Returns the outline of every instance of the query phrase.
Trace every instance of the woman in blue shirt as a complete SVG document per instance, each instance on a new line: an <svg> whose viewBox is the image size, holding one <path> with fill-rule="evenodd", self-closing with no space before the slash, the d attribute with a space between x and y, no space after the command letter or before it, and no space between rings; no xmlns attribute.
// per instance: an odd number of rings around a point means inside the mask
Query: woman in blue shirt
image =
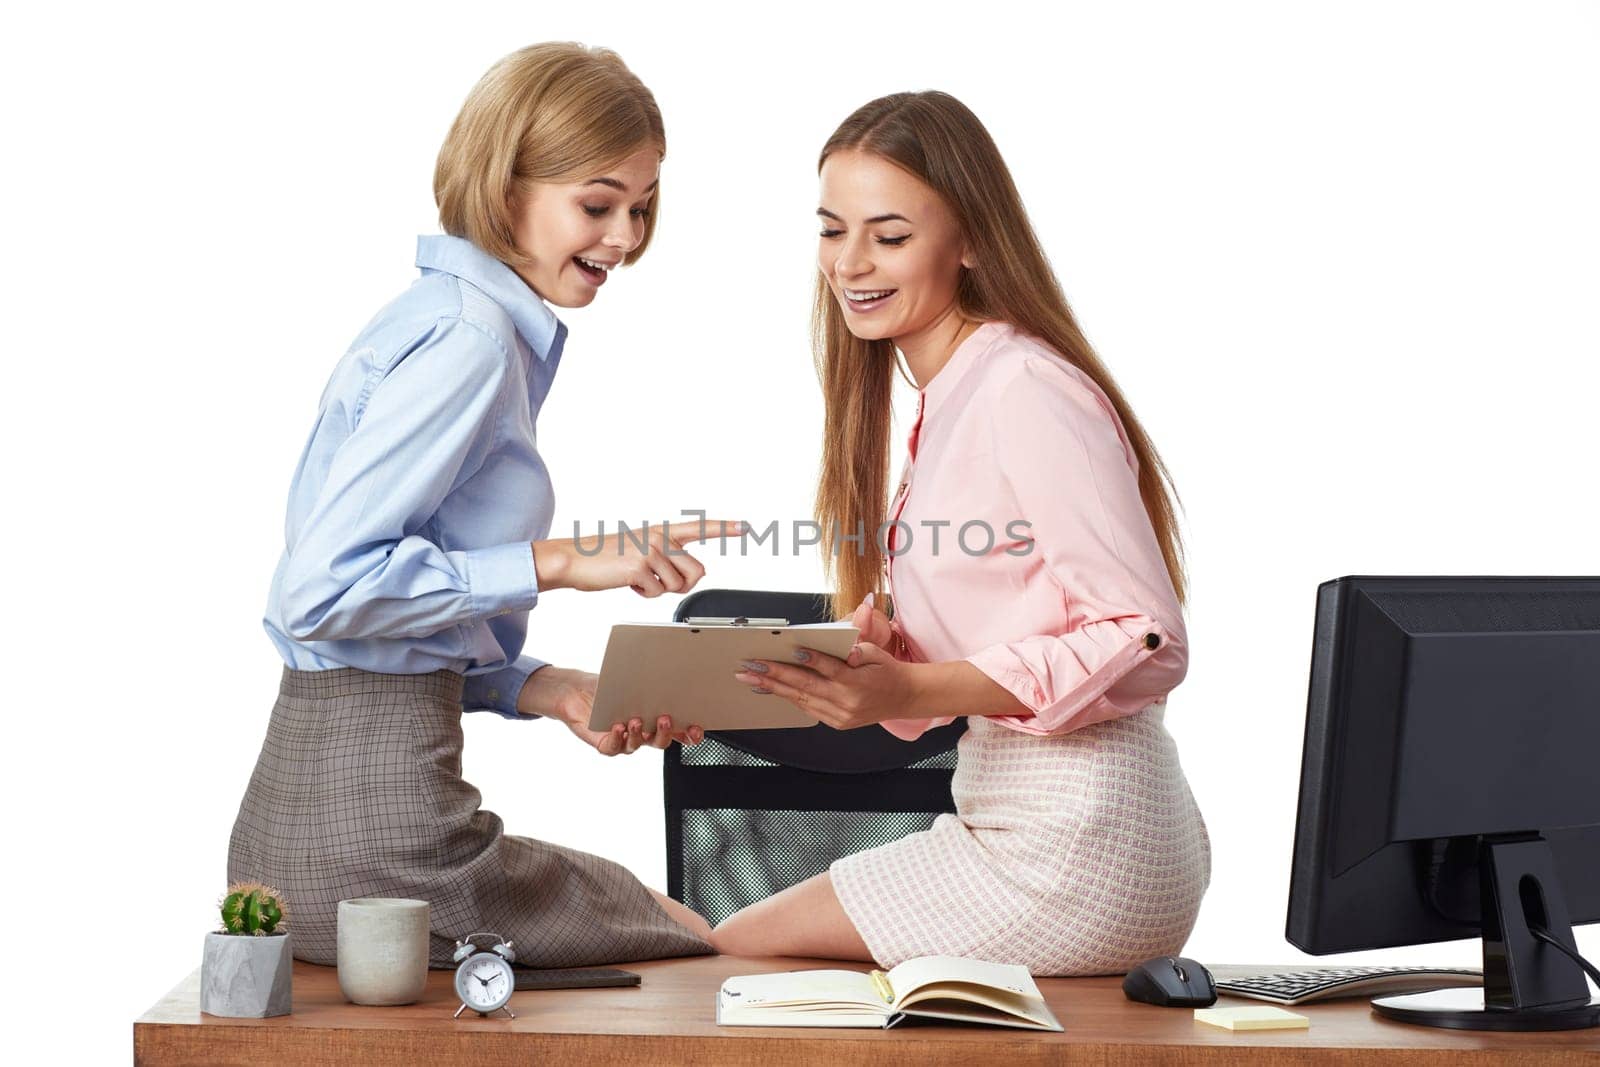
<svg viewBox="0 0 1600 1067"><path fill-rule="evenodd" d="M513 939L522 962L569 966L707 952L705 921L608 860L504 832L461 774L462 710L558 718L604 755L700 739L699 727L637 721L600 734L586 728L596 678L521 655L528 612L548 589L633 588L645 597L690 589L705 572L683 543L740 531L736 523L653 528L650 543L548 540L554 493L536 446L535 422L563 353L566 331L547 305L587 306L616 266L636 261L648 244L665 132L653 96L612 52L545 43L512 54L491 69L468 97L440 153L434 186L445 236L420 238L416 262L422 276L367 324L334 370L289 492L285 550L275 573L264 623L285 664L279 697L229 844L229 879L272 882L292 902L295 956L316 963L335 963L337 901L363 896L405 896L431 902L431 964L450 967L455 939L485 929Z"/></svg>

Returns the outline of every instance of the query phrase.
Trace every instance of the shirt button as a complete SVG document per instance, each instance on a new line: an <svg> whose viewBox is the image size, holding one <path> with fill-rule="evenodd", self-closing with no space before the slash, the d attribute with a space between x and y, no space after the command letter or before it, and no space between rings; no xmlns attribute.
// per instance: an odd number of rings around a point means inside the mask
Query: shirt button
<svg viewBox="0 0 1600 1067"><path fill-rule="evenodd" d="M487 698L491 701L498 701L500 697L500 692L496 689L490 689L487 694Z"/></svg>
<svg viewBox="0 0 1600 1067"><path fill-rule="evenodd" d="M1144 637L1143 641L1144 647L1150 650L1156 649L1160 643L1160 639L1158 635L1154 633L1147 633Z"/></svg>

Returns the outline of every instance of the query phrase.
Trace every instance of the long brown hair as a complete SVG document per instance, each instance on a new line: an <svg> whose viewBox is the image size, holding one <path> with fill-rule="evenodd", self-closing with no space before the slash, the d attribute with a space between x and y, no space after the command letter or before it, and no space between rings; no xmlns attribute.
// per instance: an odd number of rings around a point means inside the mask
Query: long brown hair
<svg viewBox="0 0 1600 1067"><path fill-rule="evenodd" d="M1004 322L1040 340L1095 381L1114 407L1139 462L1138 486L1180 604L1186 602L1187 584L1172 480L1154 445L1079 327L1028 218L1010 173L987 130L966 106L945 92L896 93L870 102L849 116L826 142L819 159L819 171L831 154L848 148L870 152L904 169L933 189L956 214L977 264L962 272L957 297L960 312L969 320ZM812 316L813 345L826 405L823 458L816 498L825 572L835 585L834 615L847 617L868 592L880 591L885 548L875 535L886 518L891 397L897 357L890 339L863 340L851 334L826 280L819 272ZM866 532L860 542L842 540Z"/></svg>

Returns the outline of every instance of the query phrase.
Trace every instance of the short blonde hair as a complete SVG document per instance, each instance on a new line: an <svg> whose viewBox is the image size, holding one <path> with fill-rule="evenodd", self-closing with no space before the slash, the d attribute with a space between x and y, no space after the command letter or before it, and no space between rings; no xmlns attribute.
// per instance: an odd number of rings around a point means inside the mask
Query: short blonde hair
<svg viewBox="0 0 1600 1067"><path fill-rule="evenodd" d="M527 258L514 245L514 200L536 182L567 183L599 174L644 147L653 146L665 157L665 136L661 116L653 95L612 50L552 41L526 47L498 61L472 89L445 140L435 168L434 191L444 232L467 239L510 266L526 266ZM623 261L632 264L643 254L653 234L660 195L658 186L642 239Z"/></svg>

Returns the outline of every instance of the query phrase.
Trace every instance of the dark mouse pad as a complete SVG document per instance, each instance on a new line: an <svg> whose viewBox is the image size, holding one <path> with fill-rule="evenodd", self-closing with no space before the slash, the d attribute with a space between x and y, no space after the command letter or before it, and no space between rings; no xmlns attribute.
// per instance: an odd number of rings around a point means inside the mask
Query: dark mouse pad
<svg viewBox="0 0 1600 1067"><path fill-rule="evenodd" d="M637 986L641 984L641 977L635 973L613 968L559 969L530 969L514 968L515 978L515 991L562 989L619 987Z"/></svg>

